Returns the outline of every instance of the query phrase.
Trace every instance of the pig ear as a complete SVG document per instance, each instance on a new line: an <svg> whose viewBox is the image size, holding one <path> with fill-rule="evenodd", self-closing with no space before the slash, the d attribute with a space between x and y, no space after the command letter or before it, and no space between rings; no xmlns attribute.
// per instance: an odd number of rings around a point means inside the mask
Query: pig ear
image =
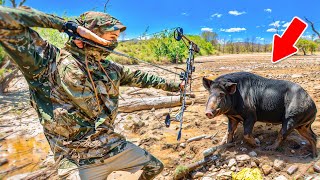
<svg viewBox="0 0 320 180"><path fill-rule="evenodd" d="M205 88L205 89L209 91L212 83L213 81L209 79L208 79L205 77L203 77L203 85Z"/></svg>
<svg viewBox="0 0 320 180"><path fill-rule="evenodd" d="M233 94L237 91L236 90L237 83L227 82L225 85L226 89L229 94Z"/></svg>

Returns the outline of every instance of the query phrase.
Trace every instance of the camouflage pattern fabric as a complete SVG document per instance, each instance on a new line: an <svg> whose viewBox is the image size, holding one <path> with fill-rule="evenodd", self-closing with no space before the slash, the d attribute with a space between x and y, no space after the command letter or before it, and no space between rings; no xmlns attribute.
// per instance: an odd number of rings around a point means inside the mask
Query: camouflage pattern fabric
<svg viewBox="0 0 320 180"><path fill-rule="evenodd" d="M56 158L62 157L71 161L79 166L99 162L103 158L107 158L115 155L121 152L121 144L126 142L123 136L114 132L113 124L118 111L118 105L119 95L117 90L120 86L132 86L144 88L152 87L169 91L178 91L179 87L178 83L168 82L164 79L150 74L139 71L133 71L123 66L108 60L98 59L107 73L106 75L97 64L96 56L87 55L89 69L98 93L100 103L98 103L93 90L94 88L90 82L85 64L85 51L75 47L71 42L63 49L57 48L41 38L38 33L29 27L53 28L60 31L64 22L61 18L43 13L33 9L25 7L13 9L0 6L0 44L16 63L29 84L31 104L37 111L40 121L44 128L44 133ZM154 167L155 163L151 163L150 168Z"/></svg>
<svg viewBox="0 0 320 180"><path fill-rule="evenodd" d="M126 30L126 28L120 21L108 14L100 12L96 12L91 11L83 13L79 18L76 19L79 24L94 32L99 35L104 32L107 31L113 31L121 29L120 30L121 32Z"/></svg>

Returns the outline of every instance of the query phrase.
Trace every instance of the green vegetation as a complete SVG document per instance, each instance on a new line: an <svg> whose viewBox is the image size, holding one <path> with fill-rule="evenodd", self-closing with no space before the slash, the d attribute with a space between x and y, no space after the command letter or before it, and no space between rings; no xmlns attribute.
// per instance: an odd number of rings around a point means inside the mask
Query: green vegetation
<svg viewBox="0 0 320 180"><path fill-rule="evenodd" d="M41 37L49 42L54 45L60 48L62 48L64 45L66 41L67 43L68 37L65 33L61 33L57 30L48 28L32 28L39 33Z"/></svg>
<svg viewBox="0 0 320 180"><path fill-rule="evenodd" d="M2 46L0 46L0 67L6 55L5 51L4 51Z"/></svg>
<svg viewBox="0 0 320 180"><path fill-rule="evenodd" d="M156 35L147 40L142 40L128 41L119 43L118 50L127 54L146 61L154 63L169 63L167 62L176 63L181 63L188 55L188 47L181 41L176 41L173 37L173 31L164 31ZM200 48L200 53L196 55L212 55L216 52L212 44L199 36L195 35L186 35L189 39L197 44ZM119 62L123 64L133 64L137 63L137 62L121 57L115 55L111 55L110 58L114 61Z"/></svg>
<svg viewBox="0 0 320 180"><path fill-rule="evenodd" d="M314 41L301 38L302 39L299 39L297 43L296 44L296 45L299 49L300 50L302 51L304 55L307 55L307 53L309 50L310 54L314 54L314 52L318 50L319 46L319 43L315 42Z"/></svg>
<svg viewBox="0 0 320 180"><path fill-rule="evenodd" d="M188 168L186 166L180 165L178 166L177 166L174 172L174 177L176 177L182 174L185 174L188 170Z"/></svg>
<svg viewBox="0 0 320 180"><path fill-rule="evenodd" d="M0 81L2 79L4 75L7 71L6 69L2 68L0 68Z"/></svg>

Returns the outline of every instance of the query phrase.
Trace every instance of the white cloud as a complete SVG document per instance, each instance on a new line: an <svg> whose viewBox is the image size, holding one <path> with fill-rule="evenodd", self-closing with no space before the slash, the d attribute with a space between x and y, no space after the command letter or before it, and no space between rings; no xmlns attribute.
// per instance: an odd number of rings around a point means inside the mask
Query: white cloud
<svg viewBox="0 0 320 180"><path fill-rule="evenodd" d="M305 35L301 36L301 37L305 39L312 40L312 35Z"/></svg>
<svg viewBox="0 0 320 180"><path fill-rule="evenodd" d="M184 16L189 16L189 14L184 12L180 14Z"/></svg>
<svg viewBox="0 0 320 180"><path fill-rule="evenodd" d="M201 28L201 31L207 31L212 32L213 30L214 29L210 28L204 27L206 28Z"/></svg>
<svg viewBox="0 0 320 180"><path fill-rule="evenodd" d="M236 38L232 40L235 42L243 42L244 41L243 38Z"/></svg>
<svg viewBox="0 0 320 180"><path fill-rule="evenodd" d="M255 38L261 41L263 41L265 39L261 37L257 37Z"/></svg>
<svg viewBox="0 0 320 180"><path fill-rule="evenodd" d="M220 29L220 31L227 32L239 32L244 31L247 29L245 28L240 28L239 27L235 28L223 29Z"/></svg>
<svg viewBox="0 0 320 180"><path fill-rule="evenodd" d="M276 21L270 24L268 25L270 26L279 27L280 25L280 21Z"/></svg>
<svg viewBox="0 0 320 180"><path fill-rule="evenodd" d="M256 26L256 28L260 28L260 26Z"/></svg>
<svg viewBox="0 0 320 180"><path fill-rule="evenodd" d="M151 36L144 36L139 39L143 40L147 40L151 38Z"/></svg>
<svg viewBox="0 0 320 180"><path fill-rule="evenodd" d="M269 28L271 29L267 29L267 32L277 32L277 29L273 28Z"/></svg>
<svg viewBox="0 0 320 180"><path fill-rule="evenodd" d="M272 11L272 9L268 8L263 10L266 12L271 13Z"/></svg>
<svg viewBox="0 0 320 180"><path fill-rule="evenodd" d="M237 16L247 13L243 11L244 12L240 12L236 10L231 11L227 12L231 15Z"/></svg>
<svg viewBox="0 0 320 180"><path fill-rule="evenodd" d="M288 27L290 24L290 22L286 22L286 23L281 26L283 27Z"/></svg>
<svg viewBox="0 0 320 180"><path fill-rule="evenodd" d="M215 17L219 18L223 15L222 14L216 13L214 14L212 14L211 17L214 18Z"/></svg>

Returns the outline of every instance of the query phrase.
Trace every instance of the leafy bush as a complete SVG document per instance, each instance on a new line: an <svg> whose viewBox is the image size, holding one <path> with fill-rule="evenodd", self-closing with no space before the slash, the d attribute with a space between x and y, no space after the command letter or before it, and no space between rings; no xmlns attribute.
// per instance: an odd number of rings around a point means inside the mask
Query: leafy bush
<svg viewBox="0 0 320 180"><path fill-rule="evenodd" d="M137 40L133 41L121 42L118 47L117 50L146 61L154 63L181 63L188 55L188 48L182 41L176 41L173 36L173 31L164 31L155 35L147 40ZM210 42L206 42L204 39L199 36L195 35L187 35L187 38L196 43L200 48L200 53L197 55L210 55L215 53L214 48ZM138 62L131 60L129 60L123 57L116 57L115 55L111 55L111 60L119 62L123 64L125 63L134 64Z"/></svg>
<svg viewBox="0 0 320 180"><path fill-rule="evenodd" d="M64 33L59 32L58 30L47 28L39 28L35 27L37 28L32 28L39 33L41 37L49 42L54 45L60 48L62 48L67 40L68 40L68 36Z"/></svg>

